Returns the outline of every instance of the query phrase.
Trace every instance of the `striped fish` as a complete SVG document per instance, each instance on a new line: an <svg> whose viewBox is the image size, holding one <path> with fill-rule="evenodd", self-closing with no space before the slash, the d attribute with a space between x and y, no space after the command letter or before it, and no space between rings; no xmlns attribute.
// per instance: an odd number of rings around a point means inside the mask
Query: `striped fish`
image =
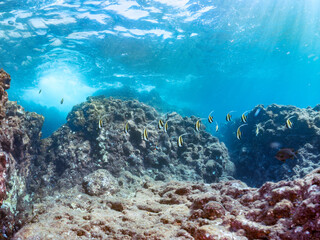
<svg viewBox="0 0 320 240"><path fill-rule="evenodd" d="M177 143L178 147L182 147L184 142L182 136L186 135L189 133L185 133L181 135L180 135L177 140Z"/></svg>
<svg viewBox="0 0 320 240"><path fill-rule="evenodd" d="M128 134L129 130L129 122L126 122L124 128L124 133L127 134Z"/></svg>
<svg viewBox="0 0 320 240"><path fill-rule="evenodd" d="M158 122L158 129L162 129L164 126L164 122L160 119Z"/></svg>
<svg viewBox="0 0 320 240"><path fill-rule="evenodd" d="M195 129L198 133L200 130L200 125L201 127L200 120L197 120L196 124L195 125Z"/></svg>
<svg viewBox="0 0 320 240"><path fill-rule="evenodd" d="M226 121L229 122L231 121L232 117L233 116L229 113L231 112L229 112L226 117Z"/></svg>
<svg viewBox="0 0 320 240"><path fill-rule="evenodd" d="M98 124L100 130L103 126L103 120L101 119L99 119Z"/></svg>
<svg viewBox="0 0 320 240"><path fill-rule="evenodd" d="M236 135L238 140L239 139L240 141L242 134L242 133L240 129L240 126L237 130Z"/></svg>
<svg viewBox="0 0 320 240"><path fill-rule="evenodd" d="M178 138L177 143L178 147L182 147L183 145L183 139L181 134Z"/></svg>
<svg viewBox="0 0 320 240"><path fill-rule="evenodd" d="M167 134L168 128L168 120L164 125L164 132L166 132Z"/></svg>
<svg viewBox="0 0 320 240"><path fill-rule="evenodd" d="M243 123L247 123L247 117L244 112L241 116L241 120Z"/></svg>
<svg viewBox="0 0 320 240"><path fill-rule="evenodd" d="M240 129L241 127L246 125L248 124L241 124L243 125L239 126L236 133L237 139L241 140L242 136L242 133Z"/></svg>
<svg viewBox="0 0 320 240"><path fill-rule="evenodd" d="M290 119L293 117L291 117L287 119L286 122L286 127L289 129L291 129L293 125L293 124Z"/></svg>
<svg viewBox="0 0 320 240"><path fill-rule="evenodd" d="M143 132L143 139L144 141L148 141L148 135L146 127Z"/></svg>
<svg viewBox="0 0 320 240"><path fill-rule="evenodd" d="M211 111L208 116L208 122L211 124L213 121L213 116L212 118L211 113L214 111Z"/></svg>

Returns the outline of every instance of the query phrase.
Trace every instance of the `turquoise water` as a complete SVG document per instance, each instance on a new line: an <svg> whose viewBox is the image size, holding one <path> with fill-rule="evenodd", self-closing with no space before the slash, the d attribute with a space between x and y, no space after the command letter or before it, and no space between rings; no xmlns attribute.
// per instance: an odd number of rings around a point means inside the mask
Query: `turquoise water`
<svg viewBox="0 0 320 240"><path fill-rule="evenodd" d="M301 107L313 106L320 102L320 58L320 2L316 0L244 0L203 0L199 1L185 0L154 0L74 1L60 0L40 1L0 0L0 67L10 73L13 80L9 91L10 99L18 101L28 110L35 111L46 116L44 131L46 136L64 122L67 114L75 104L82 102L90 95L96 95L105 91L111 93L125 87L130 87L137 95L155 91L167 103L179 109L186 107L201 117L206 117L212 109L218 122L222 122L227 112L234 110L236 116L258 104L289 104ZM59 104L63 97L65 103Z"/></svg>

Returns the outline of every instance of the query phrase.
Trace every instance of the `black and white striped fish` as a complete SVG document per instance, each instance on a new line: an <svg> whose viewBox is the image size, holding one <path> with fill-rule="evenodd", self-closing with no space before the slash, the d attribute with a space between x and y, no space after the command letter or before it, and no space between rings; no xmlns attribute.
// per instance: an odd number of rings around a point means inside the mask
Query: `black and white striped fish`
<svg viewBox="0 0 320 240"><path fill-rule="evenodd" d="M294 117L291 117L287 119L286 122L286 126L289 130L290 129L293 127L293 124L290 119Z"/></svg>
<svg viewBox="0 0 320 240"><path fill-rule="evenodd" d="M230 122L232 118L232 114L231 116L230 111L226 116L226 121L229 122Z"/></svg>
<svg viewBox="0 0 320 240"><path fill-rule="evenodd" d="M145 128L143 132L143 140L145 141L149 141L148 136L147 128Z"/></svg>
<svg viewBox="0 0 320 240"><path fill-rule="evenodd" d="M211 124L213 122L213 118L211 114L212 114L213 111L211 111L208 116L208 122Z"/></svg>
<svg viewBox="0 0 320 240"><path fill-rule="evenodd" d="M162 129L164 127L164 123L163 120L160 119L158 122L158 129Z"/></svg>
<svg viewBox="0 0 320 240"><path fill-rule="evenodd" d="M101 129L103 126L103 120L101 119L99 119L98 124L99 129Z"/></svg>
<svg viewBox="0 0 320 240"><path fill-rule="evenodd" d="M236 133L237 139L241 140L242 136L242 133L240 129L241 127L246 125L248 124L241 124L243 125L239 126Z"/></svg>
<svg viewBox="0 0 320 240"><path fill-rule="evenodd" d="M129 131L129 122L126 122L124 128L124 132L126 135Z"/></svg>
<svg viewBox="0 0 320 240"><path fill-rule="evenodd" d="M145 141L149 141L148 133L146 127L144 130L143 128L143 132L142 139Z"/></svg>
<svg viewBox="0 0 320 240"><path fill-rule="evenodd" d="M244 112L241 116L241 120L243 123L247 123L247 115L245 114L249 111Z"/></svg>
<svg viewBox="0 0 320 240"><path fill-rule="evenodd" d="M183 145L183 140L182 136L179 136L177 142L178 147L182 147Z"/></svg>
<svg viewBox="0 0 320 240"><path fill-rule="evenodd" d="M197 121L195 125L195 129L198 133L200 131L201 123L200 125L200 120L197 120Z"/></svg>
<svg viewBox="0 0 320 240"><path fill-rule="evenodd" d="M165 122L164 127L164 132L166 132L167 134L168 128L168 122L169 121Z"/></svg>

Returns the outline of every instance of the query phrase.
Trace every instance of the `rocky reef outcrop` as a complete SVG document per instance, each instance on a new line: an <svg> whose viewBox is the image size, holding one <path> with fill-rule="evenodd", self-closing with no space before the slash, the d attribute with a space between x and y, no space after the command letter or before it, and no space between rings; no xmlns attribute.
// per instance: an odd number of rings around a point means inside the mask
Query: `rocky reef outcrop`
<svg viewBox="0 0 320 240"><path fill-rule="evenodd" d="M44 195L55 190L63 188L69 188L82 181L85 176L98 169L107 169L115 178L122 179L122 184L129 184L142 179L147 176L153 179L165 181L173 179L180 180L212 182L230 178L234 171L234 167L229 158L227 148L219 140L203 130L196 132L195 127L197 117L183 118L176 113L160 114L153 108L135 100L124 101L112 98L98 97L90 97L87 102L75 106L68 116L65 124L50 137L43 140L41 147L41 154L35 159L33 168L36 173L31 184L34 188L44 191ZM168 123L168 130L158 129L157 124L160 119ZM183 147L177 147L177 137L185 133ZM148 141L143 140L142 136L145 128L148 132ZM129 125L128 134L123 131L127 121ZM102 125L99 129L99 119Z"/></svg>
<svg viewBox="0 0 320 240"><path fill-rule="evenodd" d="M43 117L35 113L25 112L24 109L15 102L8 101L8 95L6 90L10 88L11 77L4 70L0 69L0 153L0 239L8 239L22 224L19 220L19 215L26 212L30 205L31 200L27 192L27 180L30 175L30 164L37 152L37 147L40 141L40 133L43 121Z"/></svg>
<svg viewBox="0 0 320 240"><path fill-rule="evenodd" d="M249 113L247 125L241 128L242 137L239 141L235 136L236 129L241 123L237 121L231 122L224 132L229 148L206 131L204 126L195 127L198 117L182 117L174 112L163 114L151 107L135 100L123 100L101 97L91 97L85 102L74 107L67 118L67 123L46 139L41 139L41 127L45 118L35 113L27 112L15 102L9 102L6 91L10 86L10 76L0 69L0 239L30 240L35 239L219 239L275 239L296 240L320 239L320 174L319 161L320 107L301 109L295 107L272 105L266 108L258 106ZM288 159L285 164L273 157L279 148L295 148L298 152L298 159ZM166 130L157 127L160 119L169 124ZM182 147L177 145L178 136L184 136ZM286 127L286 119L291 119L293 126ZM253 186L262 185L259 189L250 187L246 183ZM143 139L144 129L149 133ZM287 181L265 182L269 180L277 181L283 179ZM246 182L234 180L234 176Z"/></svg>
<svg viewBox="0 0 320 240"><path fill-rule="evenodd" d="M231 123L224 129L225 141L228 147L230 155L236 166L236 173L235 178L243 181L252 186L260 186L267 181L271 181L290 180L303 177L308 173L320 166L319 160L320 158L320 104L313 108L302 109L292 106L285 106L273 104L265 108L261 105L259 105L249 112L246 126L241 127L242 137L240 141L236 137L236 132L238 127L242 124L239 118ZM276 152L282 148L292 148L298 151L297 158L293 159L289 159L284 163L275 158ZM292 128L286 127L286 120L289 119L293 124Z"/></svg>
<svg viewBox="0 0 320 240"><path fill-rule="evenodd" d="M291 240L320 239L320 168L301 179L293 181L282 181L277 183L267 182L259 189L249 187L241 181L236 180L210 184L173 181L168 183L149 181L144 182L135 190L133 196L121 193L126 190L114 181L110 181L110 188L104 188L99 195L86 193L88 187L76 186L56 196L47 198L39 204L35 204L33 216L29 223L18 232L13 239L17 240L46 239L145 239L172 239L235 240L256 239ZM101 178L110 179L108 172L96 172L83 182L96 182ZM96 189L96 185L92 185L92 190ZM101 185L106 186L104 181ZM114 193L117 188L118 193Z"/></svg>

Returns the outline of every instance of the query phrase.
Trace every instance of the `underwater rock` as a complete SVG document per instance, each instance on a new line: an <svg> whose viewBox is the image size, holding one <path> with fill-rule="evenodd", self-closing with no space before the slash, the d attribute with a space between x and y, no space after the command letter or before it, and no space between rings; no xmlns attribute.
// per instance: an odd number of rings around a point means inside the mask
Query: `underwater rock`
<svg viewBox="0 0 320 240"><path fill-rule="evenodd" d="M277 183L267 182L260 189L248 187L245 183L237 180L209 184L173 181L165 183L161 182L147 181L141 184L135 183L136 187L135 191L128 195L128 191L123 195L124 188L112 195L91 196L83 193L80 186L59 193L59 197L48 197L42 202L35 204L34 213L29 223L16 234L13 239L97 239L228 239L232 240L259 239L278 239L291 240L320 239L320 167L304 178L292 181L282 181Z"/></svg>
<svg viewBox="0 0 320 240"><path fill-rule="evenodd" d="M13 156L21 162L30 161L31 156L38 154L38 147L41 142L41 129L44 121L44 117L36 113L32 112L27 112L19 105L16 102L8 101L6 105L6 117L10 123L14 123L18 124L18 130L13 132L14 136L13 150L12 152Z"/></svg>
<svg viewBox="0 0 320 240"><path fill-rule="evenodd" d="M82 184L86 193L92 196L98 196L104 194L110 194L114 193L119 190L117 189L118 185L117 181L114 178L107 170L103 169L99 169L85 177Z"/></svg>
<svg viewBox="0 0 320 240"><path fill-rule="evenodd" d="M33 171L39 173L41 180L35 180L33 186L41 190L43 195L47 195L55 189L68 188L81 183L84 177L98 169L107 169L115 178L123 178L122 184L130 184L137 177L148 176L157 180L167 181L172 179L193 181L216 182L222 179L230 179L234 171L234 166L230 160L227 149L224 144L210 134L203 130L196 132L193 126L198 119L194 117L182 117L176 113L159 114L155 109L136 100L125 101L117 99L101 97L89 97L87 101L74 107L67 117L67 122L50 137L42 141L41 152L37 159L38 164ZM157 127L159 118L168 123L168 129L167 133ZM178 135L185 134L183 147L179 148L177 144ZM142 139L142 133L146 127L150 138L147 142ZM124 127L127 121L129 125L129 131L125 134ZM124 172L130 172L134 177L124 177ZM103 126L99 129L99 120Z"/></svg>
<svg viewBox="0 0 320 240"><path fill-rule="evenodd" d="M319 157L319 116L317 110L272 105L265 109L260 106L260 113L254 118L255 110L249 113L248 125L242 129L243 135L241 142L236 139L228 143L233 146L231 154L237 166L237 175L249 184L259 184L269 179L292 178L307 175L303 178L292 181L268 182L258 189L249 187L239 180L232 180L235 169L225 145L201 127L199 133L195 129L196 117L182 117L176 113L161 114L153 108L135 100L124 101L111 98L93 97L74 107L68 116L67 123L46 139L40 139L43 117L34 113L25 112L17 103L8 101L6 91L10 76L0 71L3 78L1 109L5 114L1 120L0 139L0 239L165 239L320 239L320 225L318 221L320 214L320 168L310 173L317 166ZM275 146L287 144L299 151L299 159L289 160L284 164L276 159L273 166L269 158ZM293 115L298 117L291 129L285 129L285 120ZM157 127L159 119L169 123L167 132ZM256 143L252 142L255 132L255 124L260 124ZM290 165L299 162L299 166L290 176ZM177 147L177 138L183 134L183 147ZM141 138L145 128L148 132L148 142ZM125 123L129 124L128 134L124 132ZM236 129L235 123L228 130ZM271 147L262 149L263 145Z"/></svg>
<svg viewBox="0 0 320 240"><path fill-rule="evenodd" d="M2 152L0 154L0 205L2 205L4 198L5 200L6 194L6 188L7 174L7 170L9 166L9 158L7 154L8 153Z"/></svg>
<svg viewBox="0 0 320 240"><path fill-rule="evenodd" d="M11 76L2 69L0 69L0 119L3 119L5 116L5 105L8 100L8 95L6 91L6 90L10 88Z"/></svg>
<svg viewBox="0 0 320 240"><path fill-rule="evenodd" d="M303 177L314 169L320 166L319 160L320 156L320 120L319 107L302 109L292 106L285 106L273 104L265 108L261 105L256 106L248 115L247 124L241 128L242 134L241 141L235 137L235 133L238 127L242 124L240 118L229 124L224 128L225 141L228 147L230 156L236 167L236 171L235 178L243 181L252 186L260 186L267 181L291 180ZM285 164L274 157L280 148L292 148L298 151L297 158L285 160ZM289 119L293 124L292 128L286 127L286 120Z"/></svg>
<svg viewBox="0 0 320 240"><path fill-rule="evenodd" d="M37 151L40 140L40 133L43 122L43 117L34 113L25 112L24 109L15 102L8 101L8 95L6 90L10 88L11 77L4 70L0 69L0 122L1 126L0 131L0 215L0 239L5 238L9 238L21 225L23 221L18 221L19 215L27 213L27 210L31 208L30 202L31 200L27 191L28 179L35 176L30 171L30 165Z"/></svg>

